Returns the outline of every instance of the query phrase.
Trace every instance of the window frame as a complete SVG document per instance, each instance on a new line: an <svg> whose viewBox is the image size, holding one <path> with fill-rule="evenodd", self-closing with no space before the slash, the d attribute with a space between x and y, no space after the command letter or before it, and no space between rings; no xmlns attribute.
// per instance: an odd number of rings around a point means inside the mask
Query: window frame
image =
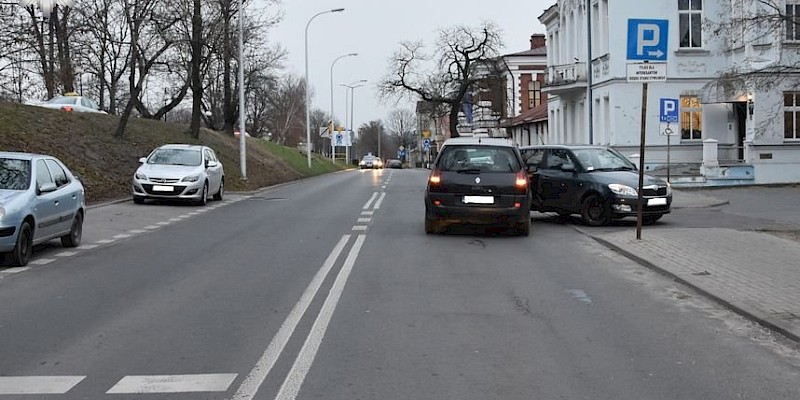
<svg viewBox="0 0 800 400"><path fill-rule="evenodd" d="M702 133L703 129L702 118L702 105L699 101L699 96L695 95L686 94L680 96L680 121L681 141L696 142L702 140ZM684 127L687 123L689 124L688 129L688 138L684 136ZM697 114L697 118L699 126L695 127L693 123L694 121L693 114ZM689 100L687 106L684 99L693 99L694 101ZM688 118L683 116L688 113Z"/></svg>
<svg viewBox="0 0 800 400"><path fill-rule="evenodd" d="M703 28L702 23L704 15L703 14L703 0L678 0L678 22L679 44L679 49L704 49L703 38ZM687 16L688 32L688 42L684 46L682 34L683 36L683 16ZM693 23L696 17L699 21L699 32L696 32L699 36L697 47L693 45L695 33L693 31ZM693 5L699 3L699 9L693 8ZM686 1L686 9L682 8L682 3Z"/></svg>
<svg viewBox="0 0 800 400"><path fill-rule="evenodd" d="M784 39L787 42L795 43L800 42L800 0L786 0L785 7L785 23L783 28L785 32ZM790 15L790 7L793 11Z"/></svg>
<svg viewBox="0 0 800 400"><path fill-rule="evenodd" d="M800 91L783 91L784 102L783 100L784 125L783 130L784 134L783 139L788 142L800 142L800 130L798 127L798 119L800 119ZM787 114L792 114L792 137L788 136L789 132L787 130L786 121ZM792 96L793 100L793 105L787 105L786 103L787 96Z"/></svg>
<svg viewBox="0 0 800 400"><path fill-rule="evenodd" d="M542 92L542 86L540 81L536 79L531 79L528 83L528 109L533 109L541 104Z"/></svg>

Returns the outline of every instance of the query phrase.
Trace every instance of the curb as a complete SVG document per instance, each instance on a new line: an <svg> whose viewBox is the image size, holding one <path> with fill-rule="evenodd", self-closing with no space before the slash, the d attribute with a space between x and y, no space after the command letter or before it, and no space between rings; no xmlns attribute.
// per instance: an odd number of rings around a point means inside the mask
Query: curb
<svg viewBox="0 0 800 400"><path fill-rule="evenodd" d="M596 236L580 228L573 225L572 228L596 241L604 246L633 261L666 277L671 279L692 289L701 295L706 297L716 302L743 317L759 324L766 328L778 333L795 342L800 344L800 334L782 326L778 323L772 321L766 317L759 316L760 312L753 310L749 310L744 307L735 304L686 280L659 266L645 259L627 251L620 247L606 240Z"/></svg>
<svg viewBox="0 0 800 400"><path fill-rule="evenodd" d="M730 204L730 201L726 200L719 200L718 202L700 205L694 206L691 205L687 206L674 206L674 205L670 208L675 209L682 209L703 208L711 208Z"/></svg>

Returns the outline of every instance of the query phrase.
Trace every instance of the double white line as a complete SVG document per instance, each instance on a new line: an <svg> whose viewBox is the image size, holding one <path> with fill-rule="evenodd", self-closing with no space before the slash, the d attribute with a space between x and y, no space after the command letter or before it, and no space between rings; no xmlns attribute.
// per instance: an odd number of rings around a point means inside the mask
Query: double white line
<svg viewBox="0 0 800 400"><path fill-rule="evenodd" d="M345 234L340 240L323 264L287 317L261 357L231 399L235 400L252 400L276 362L319 289L349 241L351 235ZM366 235L360 234L356 238L338 275L307 338L282 386L276 398L281 400L295 399L313 362L325 333L365 239Z"/></svg>

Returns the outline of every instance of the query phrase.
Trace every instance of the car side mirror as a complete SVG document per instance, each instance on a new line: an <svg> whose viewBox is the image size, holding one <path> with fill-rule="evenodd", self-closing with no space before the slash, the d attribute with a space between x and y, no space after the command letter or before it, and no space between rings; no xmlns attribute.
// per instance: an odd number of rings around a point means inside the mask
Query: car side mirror
<svg viewBox="0 0 800 400"><path fill-rule="evenodd" d="M575 165L571 163L566 163L561 165L561 170L565 172L574 172L575 170Z"/></svg>
<svg viewBox="0 0 800 400"><path fill-rule="evenodd" d="M38 194L49 193L54 191L58 188L54 182L48 182L43 184L38 187Z"/></svg>
<svg viewBox="0 0 800 400"><path fill-rule="evenodd" d="M208 160L206 162L206 168L213 168L218 166L218 164L216 161Z"/></svg>
<svg viewBox="0 0 800 400"><path fill-rule="evenodd" d="M138 163L144 164L146 161L147 160L146 157L143 157L138 160L140 162Z"/></svg>
<svg viewBox="0 0 800 400"><path fill-rule="evenodd" d="M533 173L537 171L538 169L538 165L536 164L527 164L526 167L526 171L529 173Z"/></svg>

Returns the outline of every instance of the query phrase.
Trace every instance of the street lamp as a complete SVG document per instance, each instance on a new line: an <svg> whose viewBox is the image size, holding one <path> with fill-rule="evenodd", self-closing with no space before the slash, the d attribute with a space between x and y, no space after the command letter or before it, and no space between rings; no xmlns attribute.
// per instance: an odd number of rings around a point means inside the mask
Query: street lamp
<svg viewBox="0 0 800 400"><path fill-rule="evenodd" d="M342 86L350 90L349 94L350 110L349 125L347 122L345 127L349 126L349 130L351 133L354 129L353 105L354 101L354 89L358 87L364 86L367 81L366 79L361 79L361 80L353 82L349 84L339 84ZM346 159L349 163L350 157L350 147L346 147ZM348 98L346 90L346 98L345 109L346 121L348 121L347 114Z"/></svg>
<svg viewBox="0 0 800 400"><path fill-rule="evenodd" d="M318 13L309 19L305 28L304 42L305 64L305 84L306 128L306 148L308 167L310 170L311 166L311 150L310 146L311 140L310 113L310 94L308 72L308 29L312 21L318 16L323 14L344 11L344 8L338 8Z"/></svg>
<svg viewBox="0 0 800 400"><path fill-rule="evenodd" d="M24 8L36 5L41 11L42 15L45 19L49 18L52 12L56 6L70 7L74 4L74 0L19 0L18 4Z"/></svg>
<svg viewBox="0 0 800 400"><path fill-rule="evenodd" d="M239 56L238 69L239 91L239 112L240 126L239 130L240 166L242 180L247 180L246 169L246 138L247 134L246 129L245 92L244 85L244 53L243 49L244 35L244 15L243 0L238 0L238 9L239 29L238 46Z"/></svg>
<svg viewBox="0 0 800 400"><path fill-rule="evenodd" d="M351 53L342 55L333 60L331 64L330 71L330 85L331 89L330 94L331 111L330 116L331 120L330 122L331 130L330 128L331 140L331 151L332 149L331 159L335 161L335 148L333 138L334 111L334 86L333 69L336 62L343 58L349 57L353 57L358 55L358 53Z"/></svg>

